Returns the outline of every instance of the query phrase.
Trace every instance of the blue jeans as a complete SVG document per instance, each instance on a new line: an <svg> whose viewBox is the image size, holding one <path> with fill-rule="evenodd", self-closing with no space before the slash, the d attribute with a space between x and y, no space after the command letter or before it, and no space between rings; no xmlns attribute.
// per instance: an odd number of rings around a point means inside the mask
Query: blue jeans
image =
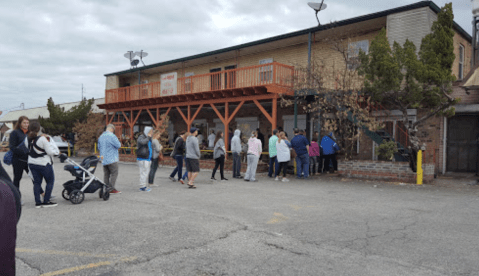
<svg viewBox="0 0 479 276"><path fill-rule="evenodd" d="M241 160L240 153L234 152L233 153L233 178L238 177L240 176L241 166Z"/></svg>
<svg viewBox="0 0 479 276"><path fill-rule="evenodd" d="M178 173L178 180L181 179L182 175L183 161L183 156L181 155L175 155L175 157L174 157L177 163L177 165L173 171L169 176L174 178L175 174Z"/></svg>
<svg viewBox="0 0 479 276"><path fill-rule="evenodd" d="M270 157L269 166L268 176L271 177L277 174L275 173L279 171L279 163L277 159L277 156L273 156L275 157ZM273 172L273 164L274 166L274 175Z"/></svg>
<svg viewBox="0 0 479 276"><path fill-rule="evenodd" d="M42 193L42 189L41 185L44 178L46 182L46 187L45 191L44 202L45 203L49 202L53 188L55 178L54 177L54 172L51 164L44 166L39 165L29 164L29 168L33 176L34 193L35 201L38 204L42 203L40 199L40 194Z"/></svg>
<svg viewBox="0 0 479 276"><path fill-rule="evenodd" d="M308 178L309 176L309 154L307 153L296 157L297 175L298 179L302 177L302 174L304 174L304 178Z"/></svg>

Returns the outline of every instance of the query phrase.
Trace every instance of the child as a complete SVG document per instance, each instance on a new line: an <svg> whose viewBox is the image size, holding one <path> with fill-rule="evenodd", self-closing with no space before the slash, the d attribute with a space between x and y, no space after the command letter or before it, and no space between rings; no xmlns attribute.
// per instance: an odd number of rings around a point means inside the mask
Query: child
<svg viewBox="0 0 479 276"><path fill-rule="evenodd" d="M316 137L314 137L311 143L311 145L309 149L310 163L310 175L315 175L316 171L316 166L318 162L318 158L320 158L320 149L318 143L317 144L318 138Z"/></svg>

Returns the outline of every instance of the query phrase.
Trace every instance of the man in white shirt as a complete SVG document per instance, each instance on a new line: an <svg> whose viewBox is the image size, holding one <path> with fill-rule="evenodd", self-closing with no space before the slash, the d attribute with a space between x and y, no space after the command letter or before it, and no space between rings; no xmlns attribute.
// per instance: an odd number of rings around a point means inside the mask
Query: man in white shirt
<svg viewBox="0 0 479 276"><path fill-rule="evenodd" d="M208 146L209 148L213 148L214 147L215 135L216 137L215 132L212 128L212 130L210 130L210 135L208 137Z"/></svg>

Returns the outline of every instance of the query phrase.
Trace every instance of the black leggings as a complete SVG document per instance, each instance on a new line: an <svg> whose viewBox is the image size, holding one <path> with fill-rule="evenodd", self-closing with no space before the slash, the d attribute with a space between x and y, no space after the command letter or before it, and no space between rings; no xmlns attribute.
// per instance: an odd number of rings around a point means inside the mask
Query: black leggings
<svg viewBox="0 0 479 276"><path fill-rule="evenodd" d="M22 178L24 170L28 175L28 173L29 171L27 162L24 162L17 159L18 160L13 160L12 165L13 166L14 178L13 183L16 188L17 186L17 188L20 194L20 181Z"/></svg>
<svg viewBox="0 0 479 276"><path fill-rule="evenodd" d="M212 176L214 179L216 171L219 165L220 169L221 179L224 179L224 169L225 157L226 156L222 155L221 156L215 159L215 166L212 173Z"/></svg>
<svg viewBox="0 0 479 276"><path fill-rule="evenodd" d="M278 176L280 173L282 169L283 171L283 177L286 177L286 173L288 165L289 162L279 162L279 168L275 175L276 176Z"/></svg>

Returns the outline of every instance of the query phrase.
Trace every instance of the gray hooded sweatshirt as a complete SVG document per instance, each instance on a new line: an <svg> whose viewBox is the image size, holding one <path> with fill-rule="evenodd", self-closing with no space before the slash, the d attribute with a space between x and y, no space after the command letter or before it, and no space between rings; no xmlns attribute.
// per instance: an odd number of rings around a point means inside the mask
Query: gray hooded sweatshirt
<svg viewBox="0 0 479 276"><path fill-rule="evenodd" d="M200 159L200 155L201 155L199 147L198 138L192 135L188 137L186 141L186 158L193 159Z"/></svg>
<svg viewBox="0 0 479 276"><path fill-rule="evenodd" d="M241 153L242 148L241 143L240 134L241 136L241 131L238 129L236 129L234 133L234 136L231 141L231 151L234 153Z"/></svg>

